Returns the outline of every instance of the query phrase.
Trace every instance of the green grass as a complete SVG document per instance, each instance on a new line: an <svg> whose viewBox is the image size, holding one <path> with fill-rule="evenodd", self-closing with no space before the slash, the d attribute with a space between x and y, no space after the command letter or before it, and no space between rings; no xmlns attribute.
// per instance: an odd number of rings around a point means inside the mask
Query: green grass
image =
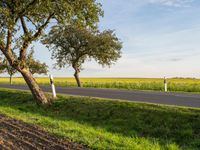
<svg viewBox="0 0 200 150"><path fill-rule="evenodd" d="M159 78L81 78L81 81L83 85L83 87L104 88L120 89L133 90L147 90L160 91L164 91L164 83L163 79ZM190 92L199 93L200 91L200 79L168 79L168 90L172 92ZM56 86L75 87L76 85L74 78L55 78L55 84ZM41 85L49 85L49 79L47 78L36 78L37 82ZM25 84L24 79L22 78L13 78L13 84ZM0 83L9 83L9 79L7 78L0 78Z"/></svg>
<svg viewBox="0 0 200 150"><path fill-rule="evenodd" d="M0 112L14 118L22 120L29 123L35 124L40 126L45 130L58 136L71 139L71 140L82 143L93 149L109 149L158 150L162 149L171 150L185 149L186 150L191 149L198 150L200 147L200 110L198 109L184 108L161 106L150 104L125 102L83 97L76 97L60 96L49 108L37 106L33 100L29 92L3 89L0 89Z"/></svg>

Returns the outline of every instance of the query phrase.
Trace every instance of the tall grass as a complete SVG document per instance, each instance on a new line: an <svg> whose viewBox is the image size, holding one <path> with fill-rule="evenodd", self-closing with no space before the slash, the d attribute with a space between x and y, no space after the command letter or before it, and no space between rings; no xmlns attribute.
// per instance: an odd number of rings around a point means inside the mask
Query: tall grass
<svg viewBox="0 0 200 150"><path fill-rule="evenodd" d="M164 91L164 83L163 79L159 78L81 78L81 81L83 85L83 87L94 88L108 88L117 89L136 90L147 90L160 91ZM167 80L168 84L168 90L174 92L178 92L176 91L183 92L200 92L200 79L169 79ZM75 81L74 78L55 78L54 80L56 86L75 87L77 86ZM49 79L47 78L36 78L37 82L41 85L49 85ZM13 78L13 84L25 84L23 78ZM8 78L0 78L0 83L6 84L10 82Z"/></svg>

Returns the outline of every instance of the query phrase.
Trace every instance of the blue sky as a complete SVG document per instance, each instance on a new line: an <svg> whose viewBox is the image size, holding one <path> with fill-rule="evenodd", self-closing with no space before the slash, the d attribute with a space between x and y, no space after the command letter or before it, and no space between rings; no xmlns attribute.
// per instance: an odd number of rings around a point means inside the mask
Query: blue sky
<svg viewBox="0 0 200 150"><path fill-rule="evenodd" d="M98 0L103 6L105 13L104 18L101 18L100 27L101 30L106 29L114 29L117 35L121 40L123 42L122 57L117 63L110 68L103 68L93 61L84 64L84 69L81 73L81 77L164 77L162 76L171 77L179 76L184 77L200 77L200 4L200 0L121 0ZM73 76L73 70L70 68L59 70L53 70L51 65L55 62L50 59L50 54L45 47L37 43L35 47L36 51L36 57L45 62L50 66L50 73L56 76Z"/></svg>
<svg viewBox="0 0 200 150"><path fill-rule="evenodd" d="M117 76L140 77L161 77L165 76L169 77L176 76L183 76L200 77L200 67L197 65L200 64L200 1L198 0L130 0L122 1L124 0L105 1L101 0L105 13L105 17L101 20L100 27L104 29L108 28L115 29L117 34L124 43L123 56L113 68L109 69L101 69L101 72L96 73L103 76ZM96 66L93 66L93 71L100 69L95 69Z"/></svg>

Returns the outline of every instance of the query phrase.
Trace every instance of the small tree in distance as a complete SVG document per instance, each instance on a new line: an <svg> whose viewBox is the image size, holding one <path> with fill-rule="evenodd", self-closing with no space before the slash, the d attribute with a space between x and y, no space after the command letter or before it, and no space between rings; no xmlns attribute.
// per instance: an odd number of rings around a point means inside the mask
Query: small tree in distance
<svg viewBox="0 0 200 150"><path fill-rule="evenodd" d="M121 52L122 44L116 36L112 30L106 30L102 32L92 30L88 28L88 29L72 24L74 25L60 26L54 26L47 37L46 37L44 41L43 41L52 52L52 59L56 59L56 64L55 64L58 68L62 68L68 66L72 66L72 67L75 71L74 76L76 80L78 87L81 87L81 83L79 77L80 70L82 69L82 64L87 60L93 59L97 62L104 67L105 66L110 66L115 62L121 57Z"/></svg>
<svg viewBox="0 0 200 150"><path fill-rule="evenodd" d="M12 83L12 78L15 73L17 73L17 70L11 66L10 65L6 59L4 59L0 64L0 69L2 72L3 73L7 73L9 76L9 82L11 86Z"/></svg>
<svg viewBox="0 0 200 150"><path fill-rule="evenodd" d="M0 60L0 73L7 73L9 76L9 82L11 86L12 82L12 79L13 75L17 73L17 70L15 69L11 66L10 65L8 61L4 58L1 57ZM15 58L17 56L13 54Z"/></svg>
<svg viewBox="0 0 200 150"><path fill-rule="evenodd" d="M48 72L48 67L45 63L41 63L39 60L35 60L33 56L34 52L32 49L31 52L28 54L27 59L27 64L31 73L34 75L35 74L47 74ZM0 73L6 73L10 76L9 77L10 84L12 84L12 79L13 75L17 73L17 70L11 66L10 65L6 59L2 59L4 60L0 62Z"/></svg>

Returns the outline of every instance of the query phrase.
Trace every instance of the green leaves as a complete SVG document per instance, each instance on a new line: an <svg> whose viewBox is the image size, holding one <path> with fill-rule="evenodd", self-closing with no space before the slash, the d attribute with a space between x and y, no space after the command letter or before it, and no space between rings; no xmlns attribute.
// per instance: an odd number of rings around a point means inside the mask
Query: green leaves
<svg viewBox="0 0 200 150"><path fill-rule="evenodd" d="M75 24L72 25L62 26L54 26L47 37L44 39L43 43L47 45L50 50L52 50L52 59L56 59L56 65L60 68L70 65L74 68L78 69L79 71L82 67L82 64L88 59L94 59L100 64L103 66L109 66L118 60L121 56L121 52L122 44L116 36L112 30L106 30L102 32L100 32L96 30L87 29Z"/></svg>
<svg viewBox="0 0 200 150"><path fill-rule="evenodd" d="M6 45L8 37L13 42L9 42L9 51L14 52L13 48L16 50L20 51L20 55L27 55L26 53L28 48L32 42L40 40L44 34L47 27L51 27L56 24L63 25L74 23L74 22L80 26L84 27L86 26L92 28L96 28L99 21L99 17L103 16L103 12L101 8L101 5L94 0L44 0L0 0L0 49L3 51L2 45ZM13 62L19 60L13 60L11 55L6 56L9 60ZM24 61L24 59L20 58L19 61ZM11 31L10 35L7 34L8 31ZM18 52L15 53L18 54Z"/></svg>
<svg viewBox="0 0 200 150"><path fill-rule="evenodd" d="M75 20L83 25L87 25L92 26L99 21L99 16L103 16L103 12L101 8L101 4L97 3L96 0L53 0L55 1L49 0L15 0L17 1L7 0L5 1L1 0L0 3L0 17L7 26L12 25L16 25L16 21L21 17L27 18L34 24L39 26L39 24L43 24L50 14L54 14L53 18L57 20L60 23L69 23Z"/></svg>
<svg viewBox="0 0 200 150"><path fill-rule="evenodd" d="M0 73L5 73L5 72L9 74L11 76L13 76L17 71L17 70L10 66L10 65L6 59L3 59L0 63Z"/></svg>
<svg viewBox="0 0 200 150"><path fill-rule="evenodd" d="M94 45L93 44L94 49L93 49L91 57L95 59L97 62L103 66L110 66L115 62L121 57L121 53L122 43L116 36L113 30L106 30L100 33L97 33L95 41L93 41Z"/></svg>
<svg viewBox="0 0 200 150"><path fill-rule="evenodd" d="M33 50L28 54L27 59L26 67L28 67L31 73L34 74L47 74L48 72L48 66L44 63L40 62L39 60L35 60L34 56L33 58L34 51ZM5 73L5 72L9 74L11 76L13 76L16 72L17 74L17 70L11 66L5 58L2 60L0 57L0 73Z"/></svg>

